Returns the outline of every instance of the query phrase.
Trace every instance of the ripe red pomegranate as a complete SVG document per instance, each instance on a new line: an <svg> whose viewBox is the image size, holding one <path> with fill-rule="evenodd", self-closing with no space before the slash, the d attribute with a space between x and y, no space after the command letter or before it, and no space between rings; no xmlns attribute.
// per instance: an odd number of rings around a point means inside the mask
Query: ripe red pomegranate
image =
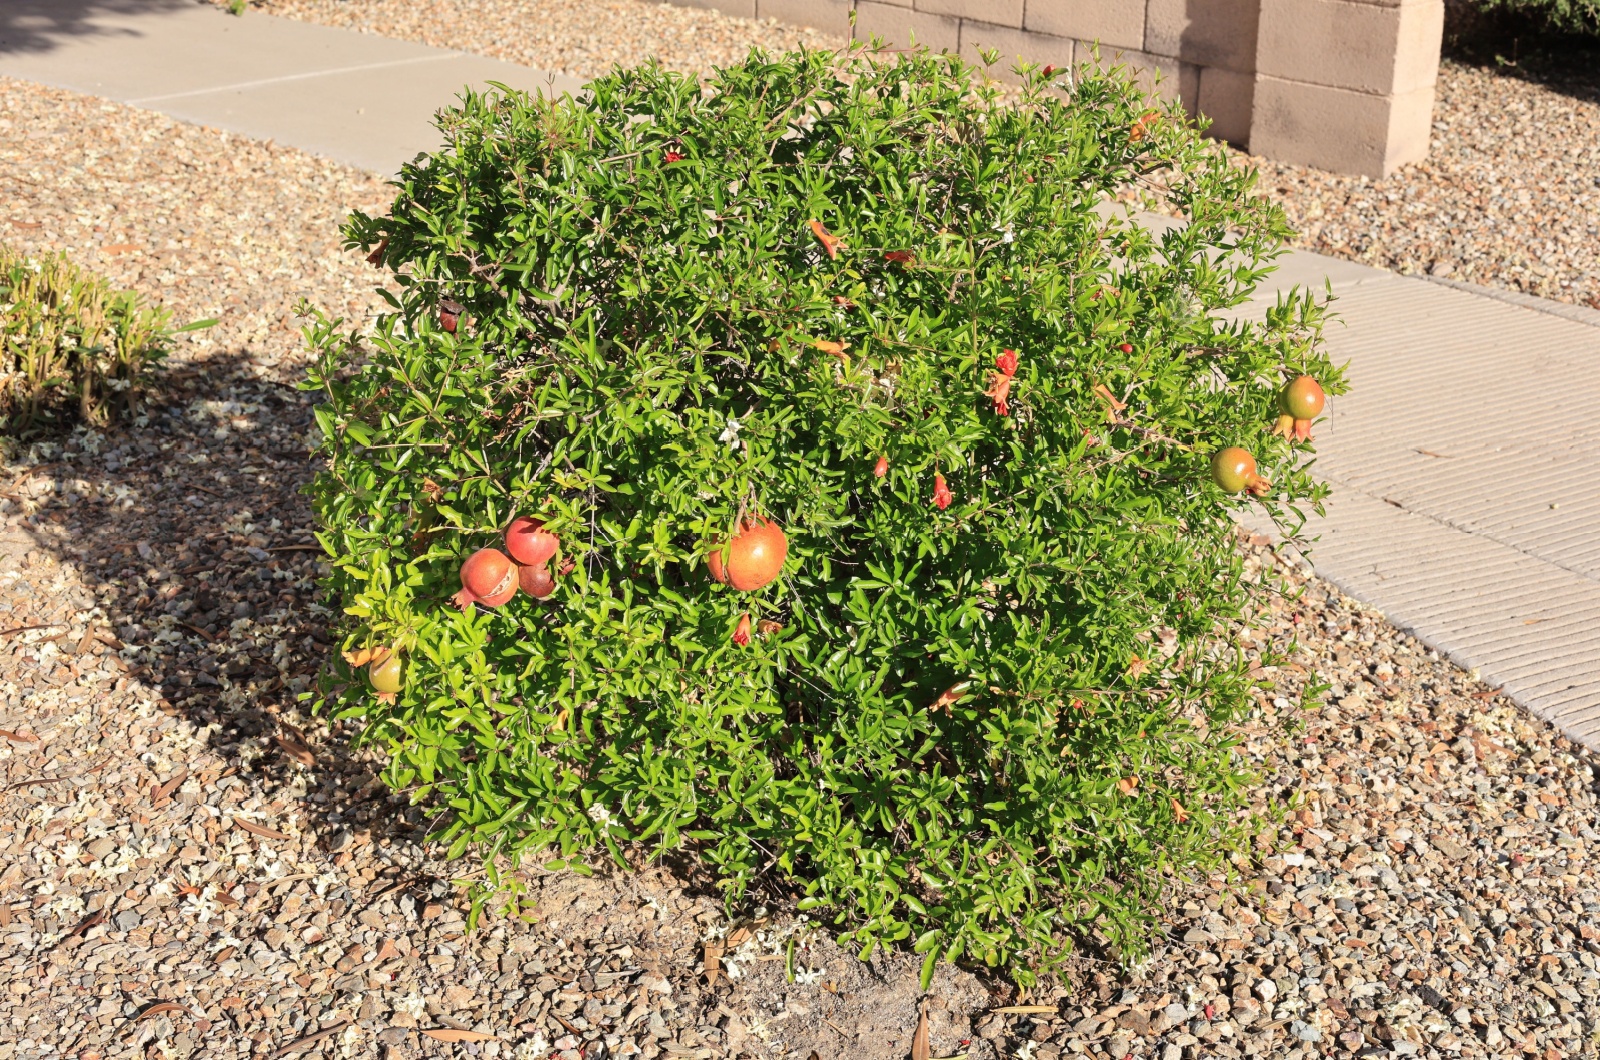
<svg viewBox="0 0 1600 1060"><path fill-rule="evenodd" d="M770 583L780 574L787 552L787 539L777 524L764 520L749 522L725 544L714 545L707 559L712 578L741 591L753 591Z"/></svg>
<svg viewBox="0 0 1600 1060"><path fill-rule="evenodd" d="M506 550L517 564L524 566L540 566L546 564L554 557L559 545L558 536L544 529L543 521L527 516L520 516L513 520L505 532L504 539Z"/></svg>
<svg viewBox="0 0 1600 1060"><path fill-rule="evenodd" d="M1130 354L1135 350L1132 344L1124 342L1119 345L1118 348L1123 354Z"/></svg>
<svg viewBox="0 0 1600 1060"><path fill-rule="evenodd" d="M490 607L499 607L511 599L518 590L518 573L516 565L499 550L492 548L485 548L477 551L464 562L459 572L463 589L453 597L456 606L466 612L475 602Z"/></svg>
<svg viewBox="0 0 1600 1060"><path fill-rule="evenodd" d="M519 567L518 583L522 591L535 598L542 600L547 598L555 591L556 583L547 563Z"/></svg>

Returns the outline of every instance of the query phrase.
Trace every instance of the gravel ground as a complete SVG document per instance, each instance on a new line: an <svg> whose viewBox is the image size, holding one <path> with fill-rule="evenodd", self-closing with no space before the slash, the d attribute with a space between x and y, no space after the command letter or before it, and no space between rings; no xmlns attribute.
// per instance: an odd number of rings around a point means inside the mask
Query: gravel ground
<svg viewBox="0 0 1600 1060"><path fill-rule="evenodd" d="M1404 273L1425 273L1600 308L1600 55L1570 57L1550 70L1495 69L1447 59L1440 69L1430 157L1383 180L1343 176L1240 154L1238 161L1261 168L1263 189L1286 206L1299 247ZM841 40L702 10L640 0L490 0L255 0L259 8L273 14L475 52L514 62L593 78L616 61L632 65L654 54L670 67L692 72L739 60L752 44L775 50L803 41L810 47L836 47Z"/></svg>
<svg viewBox="0 0 1600 1060"><path fill-rule="evenodd" d="M1586 66L1578 59L1555 72L1548 85L1506 72L1446 59L1440 69L1429 158L1382 180L1337 175L1243 155L1261 170L1261 187L1285 206L1303 248L1404 273L1423 273L1600 308L1600 52L1598 48Z"/></svg>
<svg viewBox="0 0 1600 1060"><path fill-rule="evenodd" d="M917 1021L916 961L901 953L864 966L780 913L728 923L697 881L656 868L595 878L534 874L531 922L494 917L467 935L460 891L423 837L430 819L374 783L375 761L295 701L326 649L304 498L309 404L289 383L301 366L287 305L302 294L356 316L368 309L373 273L335 245L332 222L349 206L383 201L377 180L300 154L52 90L0 81L0 119L40 136L0 148L11 243L33 250L60 248L162 298L183 317L223 314L224 324L180 349L148 423L30 448L0 467L0 1005L0 1058L237 1056L800 1057L903 1060ZM1381 619L1289 565L1304 594L1259 617L1249 639L1301 645L1242 733L1241 751L1267 772L1259 797L1295 814L1229 892L1215 879L1174 887L1162 945L1136 970L1084 957L1066 980L1023 999L967 973L942 969L928 1000L933 1055L991 1058L1319 1056L1600 1056L1600 905L1594 761ZM1324 708L1286 739L1276 718L1313 671L1333 685ZM707 944L737 976L707 976ZM775 958L797 939L795 982ZM1284 562L1254 542L1253 563Z"/></svg>
<svg viewBox="0 0 1600 1060"><path fill-rule="evenodd" d="M668 68L692 73L743 61L752 46L778 52L802 46L813 49L840 47L845 40L824 33L768 21L733 18L716 11L639 0L321 0L252 0L252 8L274 15L465 51L587 79L606 73L615 63L630 67L656 57ZM226 9L229 0L209 0Z"/></svg>

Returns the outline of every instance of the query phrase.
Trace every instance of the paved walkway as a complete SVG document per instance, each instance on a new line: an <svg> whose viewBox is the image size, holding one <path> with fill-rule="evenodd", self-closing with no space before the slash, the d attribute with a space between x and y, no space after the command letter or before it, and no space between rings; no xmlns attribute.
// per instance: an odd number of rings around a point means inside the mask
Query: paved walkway
<svg viewBox="0 0 1600 1060"><path fill-rule="evenodd" d="M1303 252L1289 254L1254 312L1291 284L1333 285L1342 321L1327 332L1336 360L1348 359L1353 393L1337 401L1319 437L1319 469L1335 487L1328 516L1311 524L1317 572L1370 604L1574 737L1600 750L1600 374L1600 312L1480 289L1410 278ZM437 142L427 119L465 83L496 81L528 90L572 90L573 80L482 58L251 13L236 19L186 0L6 0L0 7L0 73L94 93L386 172Z"/></svg>
<svg viewBox="0 0 1600 1060"><path fill-rule="evenodd" d="M492 59L250 12L239 18L193 0L0 0L0 74L110 98L201 124L287 144L381 173L395 173L403 162L439 144L430 122L434 111L450 103L465 84L497 82L528 91L572 91L581 85L574 79Z"/></svg>

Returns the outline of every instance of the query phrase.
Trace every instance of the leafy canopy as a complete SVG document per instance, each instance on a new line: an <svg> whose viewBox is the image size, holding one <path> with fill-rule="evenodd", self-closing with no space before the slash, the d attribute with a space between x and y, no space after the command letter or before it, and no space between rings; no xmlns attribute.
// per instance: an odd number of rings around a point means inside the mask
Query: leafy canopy
<svg viewBox="0 0 1600 1060"><path fill-rule="evenodd" d="M949 55L881 56L856 48L844 53L757 54L703 82L651 66L613 71L573 100L472 93L440 118L447 146L404 169L389 217L352 216L346 239L394 271L393 309L363 338L319 317L310 327L328 467L313 487L347 649L393 645L405 660L405 688L391 704L339 664L325 690L332 707L391 753L388 782L447 807L451 856L475 850L505 887L499 867L528 854L579 869L595 854L688 847L737 901L753 886L792 892L861 949L905 941L927 955L1002 965L1024 982L1091 928L1128 950L1140 948L1167 873L1221 864L1246 835L1244 784L1227 726L1249 708L1253 678L1220 633L1265 589L1244 579L1225 497L1208 479L1209 456L1225 444L1249 447L1276 481L1270 506L1318 495L1287 442L1269 436L1281 384L1307 370L1336 392L1338 379L1317 347L1318 308L1308 297L1280 304L1264 325L1229 323L1287 232L1279 211L1172 107L1151 103L1118 72L1027 70L1024 89L1007 94ZM464 614L448 606L460 562L522 513L546 520L568 565L553 597ZM707 545L758 515L782 525L790 546L782 577L757 592L738 593L707 576ZM1158 238L1107 204L1135 190L1188 218ZM995 402L996 360L1009 348L1018 356L1003 416ZM745 615L759 632L746 647L731 638ZM933 504L938 475L952 500Z"/></svg>

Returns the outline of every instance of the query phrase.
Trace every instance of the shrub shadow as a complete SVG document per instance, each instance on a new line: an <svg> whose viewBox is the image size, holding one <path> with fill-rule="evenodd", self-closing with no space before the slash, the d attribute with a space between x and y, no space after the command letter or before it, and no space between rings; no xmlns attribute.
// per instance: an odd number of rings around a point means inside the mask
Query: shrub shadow
<svg viewBox="0 0 1600 1060"><path fill-rule="evenodd" d="M10 550L37 547L76 569L93 594L135 677L162 695L162 709L202 727L209 749L262 791L281 788L309 763L300 808L323 849L339 850L359 831L420 843L429 822L427 807L409 807L375 780L376 756L355 749L343 727L334 722L327 738L305 735L307 710L298 695L311 689L330 648L324 614L317 602L316 581L323 554L311 535L312 514L303 489L317 468L309 449L314 396L263 376L242 351L174 363L149 398L146 425L119 424L102 433L77 430L45 442L28 492L13 501L37 510L8 513Z"/></svg>
<svg viewBox="0 0 1600 1060"><path fill-rule="evenodd" d="M64 37L138 36L140 32L131 25L119 25L117 20L194 9L195 0L6 0L0 7L0 55L48 53L61 46Z"/></svg>

